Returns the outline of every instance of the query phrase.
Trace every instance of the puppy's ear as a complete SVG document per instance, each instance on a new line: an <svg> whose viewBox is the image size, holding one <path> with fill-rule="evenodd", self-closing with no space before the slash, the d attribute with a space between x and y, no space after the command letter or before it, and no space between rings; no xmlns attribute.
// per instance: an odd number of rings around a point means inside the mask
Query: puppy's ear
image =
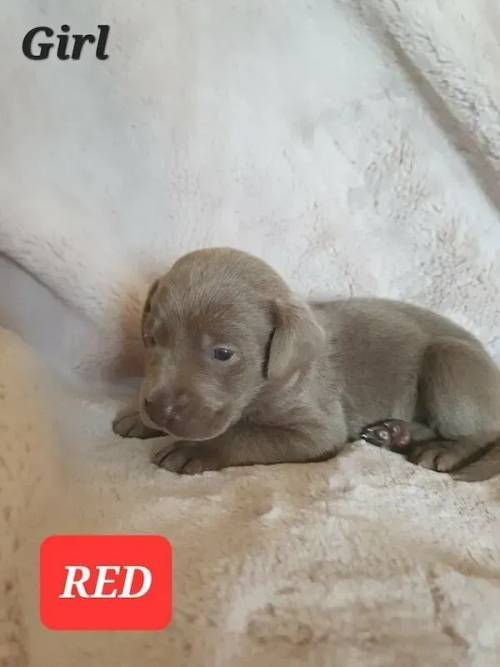
<svg viewBox="0 0 500 667"><path fill-rule="evenodd" d="M159 283L159 278L153 282L153 283L149 289L146 298L143 308L142 312L141 321L141 331L144 332L144 322L146 317L149 313L151 309L151 302L154 295L157 290Z"/></svg>
<svg viewBox="0 0 500 667"><path fill-rule="evenodd" d="M310 307L304 302L298 299L292 299L273 303L272 310L275 328L271 338L267 369L267 376L271 379L282 379L288 377L298 370L306 366L319 355L321 349L325 342L325 332L317 321Z"/></svg>

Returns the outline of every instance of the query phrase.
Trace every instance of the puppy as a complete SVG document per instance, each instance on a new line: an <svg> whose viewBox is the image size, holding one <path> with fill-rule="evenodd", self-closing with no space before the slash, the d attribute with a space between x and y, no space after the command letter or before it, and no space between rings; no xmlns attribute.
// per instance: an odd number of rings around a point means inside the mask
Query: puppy
<svg viewBox="0 0 500 667"><path fill-rule="evenodd" d="M191 474L238 465L322 461L335 455L348 442L362 437L368 442L404 453L414 463L467 480L486 479L500 470L500 373L478 340L454 323L430 311L407 304L377 299L352 299L310 304L293 295L283 279L263 261L235 249L215 248L192 252L179 260L150 289L143 311L142 332L146 355L145 374L137 408L115 420L113 430L123 436L147 438L169 433L179 441L161 448L154 462L173 472Z"/></svg>

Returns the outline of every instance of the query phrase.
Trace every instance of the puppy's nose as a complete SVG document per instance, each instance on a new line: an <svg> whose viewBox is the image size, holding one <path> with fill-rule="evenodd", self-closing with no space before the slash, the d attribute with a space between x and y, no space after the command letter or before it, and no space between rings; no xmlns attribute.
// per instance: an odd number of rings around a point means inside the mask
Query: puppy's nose
<svg viewBox="0 0 500 667"><path fill-rule="evenodd" d="M146 413L153 422L159 425L166 425L168 421L179 418L182 412L188 404L190 400L187 392L173 392L166 390L161 390L156 392L144 400L144 408Z"/></svg>

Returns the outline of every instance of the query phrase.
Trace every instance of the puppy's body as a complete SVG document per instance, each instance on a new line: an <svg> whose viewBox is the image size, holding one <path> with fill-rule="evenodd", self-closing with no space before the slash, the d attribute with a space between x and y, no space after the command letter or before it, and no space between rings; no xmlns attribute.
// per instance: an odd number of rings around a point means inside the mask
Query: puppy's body
<svg viewBox="0 0 500 667"><path fill-rule="evenodd" d="M349 299L314 305L313 310L327 332L328 339L327 354L330 360L330 373L342 404L349 438L356 438L364 426L388 416L409 421L419 421L423 407L418 405L418 387L425 351L430 344L449 338L466 342L480 349L480 344L468 333L448 320L430 311L401 302L378 299Z"/></svg>
<svg viewBox="0 0 500 667"><path fill-rule="evenodd" d="M163 448L156 457L156 463L176 472L192 473L235 465L323 460L335 454L347 441L356 439L367 425L389 419L410 423L416 461L437 470L455 471L463 479L483 479L500 470L500 462L495 454L500 438L500 373L478 340L465 330L435 313L404 303L375 299L355 299L307 304L293 296L281 278L262 261L229 248L193 252L181 259L151 290L142 321L147 350L146 374L140 401L140 421L132 415L127 420L114 422L117 433L149 437L168 431L183 441ZM225 361L214 360L222 349L233 354Z"/></svg>

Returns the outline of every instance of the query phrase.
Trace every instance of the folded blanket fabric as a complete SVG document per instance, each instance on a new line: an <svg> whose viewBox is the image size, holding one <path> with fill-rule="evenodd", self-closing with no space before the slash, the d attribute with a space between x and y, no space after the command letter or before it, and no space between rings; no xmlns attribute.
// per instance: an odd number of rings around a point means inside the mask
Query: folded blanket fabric
<svg viewBox="0 0 500 667"><path fill-rule="evenodd" d="M498 481L468 486L413 467L394 455L359 444L335 460L319 464L231 470L186 480L153 468L149 462L151 444L114 438L109 426L120 397L142 368L137 318L148 282L182 252L206 245L231 245L256 253L279 269L298 292L317 297L355 294L395 297L432 307L473 329L500 360L500 238L498 185L500 174L500 14L496 0L455 3L432 0L277 0L273 2L96 0L79 3L18 1L2 9L2 103L0 187L0 323L21 335L34 353L6 330L0 334L0 471L0 591L0 665L174 665L207 666L324 665L498 665L500 661L498 578L500 556ZM173 541L176 566L174 620L168 631L156 634L56 634L43 630L37 620L36 565L38 543L47 533L82 532L158 532ZM107 61L86 50L79 61L27 60L21 50L22 38L32 27L46 25L58 31L63 22L75 33L96 32L98 24L110 24Z"/></svg>

